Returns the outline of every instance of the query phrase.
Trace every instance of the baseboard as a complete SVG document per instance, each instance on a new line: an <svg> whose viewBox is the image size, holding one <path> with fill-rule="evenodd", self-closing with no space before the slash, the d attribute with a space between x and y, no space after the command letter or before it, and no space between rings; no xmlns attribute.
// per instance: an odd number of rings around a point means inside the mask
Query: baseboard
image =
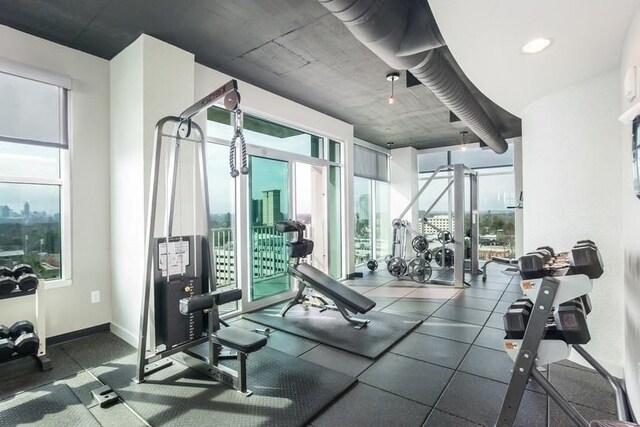
<svg viewBox="0 0 640 427"><path fill-rule="evenodd" d="M109 331L109 322L104 324L98 325L83 329L50 337L47 337L47 345L54 345L78 339L101 332Z"/></svg>
<svg viewBox="0 0 640 427"><path fill-rule="evenodd" d="M136 348L138 347L138 336L134 334L117 324L112 322L110 325L110 331L115 335L122 339L126 342L132 346Z"/></svg>

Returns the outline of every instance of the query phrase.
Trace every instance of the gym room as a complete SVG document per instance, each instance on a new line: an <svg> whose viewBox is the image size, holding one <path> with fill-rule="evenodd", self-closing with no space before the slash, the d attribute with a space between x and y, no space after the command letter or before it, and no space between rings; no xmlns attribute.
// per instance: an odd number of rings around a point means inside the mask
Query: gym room
<svg viewBox="0 0 640 427"><path fill-rule="evenodd" d="M154 0L0 0L0 426L426 426L638 426L640 411L640 0L210 0L188 1Z"/></svg>

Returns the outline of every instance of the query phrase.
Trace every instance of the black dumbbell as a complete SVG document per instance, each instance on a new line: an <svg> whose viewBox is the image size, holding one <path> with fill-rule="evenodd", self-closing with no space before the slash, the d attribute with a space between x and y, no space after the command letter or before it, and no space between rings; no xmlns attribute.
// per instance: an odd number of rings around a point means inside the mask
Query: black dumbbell
<svg viewBox="0 0 640 427"><path fill-rule="evenodd" d="M506 333L506 337L512 339L522 339L523 336L533 309L533 303L529 300L522 298L511 304L509 308L503 317L504 327Z"/></svg>
<svg viewBox="0 0 640 427"><path fill-rule="evenodd" d="M371 271L373 272L374 271L378 268L378 264L377 260L373 259L372 259L367 262L367 268Z"/></svg>
<svg viewBox="0 0 640 427"><path fill-rule="evenodd" d="M555 253L553 248L549 246L542 246L535 249L538 250L545 250L549 252L552 257L555 256Z"/></svg>
<svg viewBox="0 0 640 427"><path fill-rule="evenodd" d="M4 325L0 325L0 339L3 339L10 338L10 329Z"/></svg>
<svg viewBox="0 0 640 427"><path fill-rule="evenodd" d="M588 245L586 246L581 246L575 247L571 250L570 259L570 268L571 274L584 274L592 279L596 279L602 276L604 269L601 256L597 248L593 246Z"/></svg>
<svg viewBox="0 0 640 427"><path fill-rule="evenodd" d="M11 357L15 352L15 348L14 343L11 339L5 338L1 339L0 340L0 362L5 361L11 358Z"/></svg>
<svg viewBox="0 0 640 427"><path fill-rule="evenodd" d="M13 270L8 267L4 266L0 266L0 277L12 277L13 275Z"/></svg>
<svg viewBox="0 0 640 427"><path fill-rule="evenodd" d="M28 264L19 264L15 266L14 266L12 270L12 274L15 279L17 279L23 275L26 274L33 274L34 272L32 267Z"/></svg>
<svg viewBox="0 0 640 427"><path fill-rule="evenodd" d="M527 253L527 255L532 254L539 254L543 256L545 264L552 260L552 255L548 250L544 249L536 249L538 250Z"/></svg>
<svg viewBox="0 0 640 427"><path fill-rule="evenodd" d="M34 291L37 287L39 282L38 277L34 274L23 274L16 280L18 285L19 289L25 292L29 292Z"/></svg>
<svg viewBox="0 0 640 427"><path fill-rule="evenodd" d="M584 311L586 315L589 315L592 310L592 306L590 298L588 294L585 294L580 297L581 300L583 305Z"/></svg>
<svg viewBox="0 0 640 427"><path fill-rule="evenodd" d="M4 277L0 277L0 295L7 295L11 293L16 287L17 287L18 283L13 277L2 276Z"/></svg>
<svg viewBox="0 0 640 427"><path fill-rule="evenodd" d="M581 300L578 298L571 301L561 304L555 311L554 315L556 327L563 336L565 341L569 344L587 344L590 340L590 335L587 324L586 315Z"/></svg>
<svg viewBox="0 0 640 427"><path fill-rule="evenodd" d="M15 351L22 355L32 355L37 353L39 346L39 338L34 331L34 326L30 321L22 320L24 321L19 321L10 327L10 334L14 341Z"/></svg>
<svg viewBox="0 0 640 427"><path fill-rule="evenodd" d="M534 253L521 256L518 261L518 268L523 279L532 279L539 278L543 277L546 273L544 255L537 253Z"/></svg>

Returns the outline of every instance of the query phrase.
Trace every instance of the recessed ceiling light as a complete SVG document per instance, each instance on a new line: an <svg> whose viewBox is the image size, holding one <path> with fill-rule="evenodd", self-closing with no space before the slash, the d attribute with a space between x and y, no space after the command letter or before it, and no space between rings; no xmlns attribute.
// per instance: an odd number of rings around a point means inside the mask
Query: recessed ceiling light
<svg viewBox="0 0 640 427"><path fill-rule="evenodd" d="M546 49L551 45L552 41L550 38L545 38L541 37L539 38L535 38L531 40L524 45L523 45L521 49L523 53L529 54L533 54L538 53Z"/></svg>

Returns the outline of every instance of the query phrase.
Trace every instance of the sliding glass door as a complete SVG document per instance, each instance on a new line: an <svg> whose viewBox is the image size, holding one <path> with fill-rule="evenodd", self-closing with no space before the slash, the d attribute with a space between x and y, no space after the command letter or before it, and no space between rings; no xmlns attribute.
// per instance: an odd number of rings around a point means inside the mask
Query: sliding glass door
<svg viewBox="0 0 640 427"><path fill-rule="evenodd" d="M286 236L276 231L274 223L290 218L289 197L289 163L285 161L254 156L250 156L249 188L249 212L250 232L249 236L251 267L251 277L250 296L252 301L263 299L290 290L290 282L287 274L288 258L286 243Z"/></svg>

